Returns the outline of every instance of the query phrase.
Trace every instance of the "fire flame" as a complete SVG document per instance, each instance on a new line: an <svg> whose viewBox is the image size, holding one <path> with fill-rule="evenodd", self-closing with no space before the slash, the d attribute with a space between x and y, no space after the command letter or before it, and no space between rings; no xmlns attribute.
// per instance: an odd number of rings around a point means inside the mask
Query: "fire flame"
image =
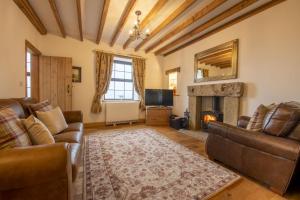
<svg viewBox="0 0 300 200"><path fill-rule="evenodd" d="M216 116L207 114L208 115L205 115L203 119L205 123L208 123L210 121L216 121L216 119L217 121Z"/></svg>

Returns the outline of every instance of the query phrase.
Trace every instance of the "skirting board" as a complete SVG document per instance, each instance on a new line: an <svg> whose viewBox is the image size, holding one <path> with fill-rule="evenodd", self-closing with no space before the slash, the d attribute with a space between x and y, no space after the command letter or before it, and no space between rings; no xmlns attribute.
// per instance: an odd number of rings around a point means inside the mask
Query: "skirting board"
<svg viewBox="0 0 300 200"><path fill-rule="evenodd" d="M109 126L111 125L107 125L106 122L92 122L90 123L84 123L84 128L99 128ZM145 119L139 119L138 121L133 124L139 124L143 123L141 124L145 123Z"/></svg>

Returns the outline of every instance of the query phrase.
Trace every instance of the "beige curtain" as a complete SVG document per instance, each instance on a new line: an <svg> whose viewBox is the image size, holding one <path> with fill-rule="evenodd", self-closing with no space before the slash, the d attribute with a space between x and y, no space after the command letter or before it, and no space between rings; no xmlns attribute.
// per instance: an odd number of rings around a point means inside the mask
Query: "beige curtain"
<svg viewBox="0 0 300 200"><path fill-rule="evenodd" d="M111 77L113 60L113 55L111 54L106 53L102 52L96 52L96 91L93 100L91 110L92 113L99 113L103 110L101 105L102 103L101 99L103 95L107 92L109 85Z"/></svg>
<svg viewBox="0 0 300 200"><path fill-rule="evenodd" d="M144 87L145 75L145 59L141 58L133 58L133 67L134 85L136 90L140 98L140 107L141 109L145 109L144 98L144 93L145 85Z"/></svg>

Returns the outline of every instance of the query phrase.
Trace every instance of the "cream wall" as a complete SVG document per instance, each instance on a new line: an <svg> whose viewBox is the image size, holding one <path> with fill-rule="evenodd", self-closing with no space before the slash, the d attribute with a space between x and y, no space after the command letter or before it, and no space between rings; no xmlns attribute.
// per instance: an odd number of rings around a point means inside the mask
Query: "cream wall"
<svg viewBox="0 0 300 200"><path fill-rule="evenodd" d="M238 79L225 81L217 81L201 84L208 84L224 82L241 81L246 83L246 90L241 103L241 115L250 115L260 103L267 104L274 102L289 101L291 100L300 101L299 87L300 83L300 11L299 13L300 4L300 0L288 0L280 4L246 20L222 31L204 40L198 42L166 57L163 60L164 71L171 68L177 67L181 67L178 83L178 92L181 96L175 97L174 113L181 115L188 106L187 86L194 85L193 78L194 54L234 39L239 39L239 62ZM167 77L164 75L164 87L167 87Z"/></svg>
<svg viewBox="0 0 300 200"><path fill-rule="evenodd" d="M106 44L101 43L98 45L88 40L84 40L83 42L70 38L65 39L60 37L48 34L41 39L40 45L40 49L43 55L53 56L72 57L73 66L78 66L82 67L82 83L73 83L73 110L82 110L84 114L84 122L105 122L105 109L103 110L101 114L92 114L90 111L92 101L95 91L95 58L93 50L96 49L100 49L105 51L123 54L133 54L142 56L146 58L146 64L145 87L148 88L162 88L162 72L160 62L157 57L151 54L146 55L140 52L135 52L131 49L123 51L121 47L115 45L113 49ZM140 118L144 118L144 112L140 112ZM104 104L102 108L106 108Z"/></svg>
<svg viewBox="0 0 300 200"><path fill-rule="evenodd" d="M0 7L0 22L1 26L0 35L0 78L1 82L0 87L0 98L17 97L24 97L25 93L25 85L24 87L25 79L25 39L29 40L31 43L37 47L39 47L39 41L41 37L40 35L27 19L24 15L12 0L1 0Z"/></svg>

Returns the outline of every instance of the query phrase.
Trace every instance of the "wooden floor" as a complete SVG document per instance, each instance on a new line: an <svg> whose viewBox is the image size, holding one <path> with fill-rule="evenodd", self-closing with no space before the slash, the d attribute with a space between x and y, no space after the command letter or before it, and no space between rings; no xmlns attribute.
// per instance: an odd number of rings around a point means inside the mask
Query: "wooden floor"
<svg viewBox="0 0 300 200"><path fill-rule="evenodd" d="M300 200L300 190L296 190L290 191L283 197L269 190L263 186L259 184L254 181L244 177L242 179L227 188L210 199L215 200L278 200L285 199L296 200ZM151 128L155 129L162 134L166 136L174 141L183 145L195 152L196 152L203 156L207 157L205 151L205 147L203 142L194 138L180 133L173 129L169 127L159 127L151 126ZM120 125L115 127L104 127L93 129L86 129L86 134L93 133L100 129L100 130L107 129L136 127L137 128L148 127L144 125L135 125L131 126L125 125Z"/></svg>

